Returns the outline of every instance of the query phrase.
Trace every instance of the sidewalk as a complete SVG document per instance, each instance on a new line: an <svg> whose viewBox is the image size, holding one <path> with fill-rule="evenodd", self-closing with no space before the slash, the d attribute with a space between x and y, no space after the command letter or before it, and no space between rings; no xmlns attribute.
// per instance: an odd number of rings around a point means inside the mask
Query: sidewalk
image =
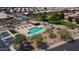
<svg viewBox="0 0 79 59"><path fill-rule="evenodd" d="M13 44L9 46L9 49L12 51L16 51L16 50L13 45Z"/></svg>
<svg viewBox="0 0 79 59"><path fill-rule="evenodd" d="M68 42L64 41L62 42L61 42L57 44L50 46L47 50L51 49L52 48L56 47L63 44L67 43Z"/></svg>
<svg viewBox="0 0 79 59"><path fill-rule="evenodd" d="M6 32L10 33L11 36L15 38L15 34L16 35L19 33L13 34L9 31Z"/></svg>

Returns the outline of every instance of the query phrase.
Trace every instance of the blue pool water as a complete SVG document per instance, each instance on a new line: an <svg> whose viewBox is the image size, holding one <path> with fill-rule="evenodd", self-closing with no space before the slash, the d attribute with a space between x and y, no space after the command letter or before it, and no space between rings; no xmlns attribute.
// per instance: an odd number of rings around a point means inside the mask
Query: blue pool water
<svg viewBox="0 0 79 59"><path fill-rule="evenodd" d="M30 31L26 34L31 35L32 35L36 33L37 32L38 32L44 28L40 28L36 27L37 28L32 28L28 30Z"/></svg>

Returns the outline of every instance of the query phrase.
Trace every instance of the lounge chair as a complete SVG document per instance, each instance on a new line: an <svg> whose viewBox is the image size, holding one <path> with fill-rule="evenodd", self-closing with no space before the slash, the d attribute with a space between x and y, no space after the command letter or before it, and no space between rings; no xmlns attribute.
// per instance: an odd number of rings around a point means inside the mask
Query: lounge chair
<svg viewBox="0 0 79 59"><path fill-rule="evenodd" d="M23 29L24 29L24 27L20 27Z"/></svg>
<svg viewBox="0 0 79 59"><path fill-rule="evenodd" d="M27 28L27 26L23 26L26 28Z"/></svg>
<svg viewBox="0 0 79 59"><path fill-rule="evenodd" d="M21 28L16 28L19 29Z"/></svg>

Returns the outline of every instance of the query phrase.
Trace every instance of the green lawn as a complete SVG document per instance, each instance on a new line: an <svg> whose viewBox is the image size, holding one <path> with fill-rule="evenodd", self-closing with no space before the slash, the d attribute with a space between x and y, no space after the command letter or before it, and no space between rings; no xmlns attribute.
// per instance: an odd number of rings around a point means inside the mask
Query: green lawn
<svg viewBox="0 0 79 59"><path fill-rule="evenodd" d="M71 29L79 28L79 25L68 22L67 22L63 20L59 20L50 22L49 23L53 24L62 25L66 26Z"/></svg>

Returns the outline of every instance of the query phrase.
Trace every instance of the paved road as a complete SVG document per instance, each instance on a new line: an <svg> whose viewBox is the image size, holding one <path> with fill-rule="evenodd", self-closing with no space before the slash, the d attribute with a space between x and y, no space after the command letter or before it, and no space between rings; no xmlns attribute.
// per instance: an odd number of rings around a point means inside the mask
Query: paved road
<svg viewBox="0 0 79 59"><path fill-rule="evenodd" d="M74 42L66 43L56 47L52 48L46 51L79 51L79 39L75 40Z"/></svg>

